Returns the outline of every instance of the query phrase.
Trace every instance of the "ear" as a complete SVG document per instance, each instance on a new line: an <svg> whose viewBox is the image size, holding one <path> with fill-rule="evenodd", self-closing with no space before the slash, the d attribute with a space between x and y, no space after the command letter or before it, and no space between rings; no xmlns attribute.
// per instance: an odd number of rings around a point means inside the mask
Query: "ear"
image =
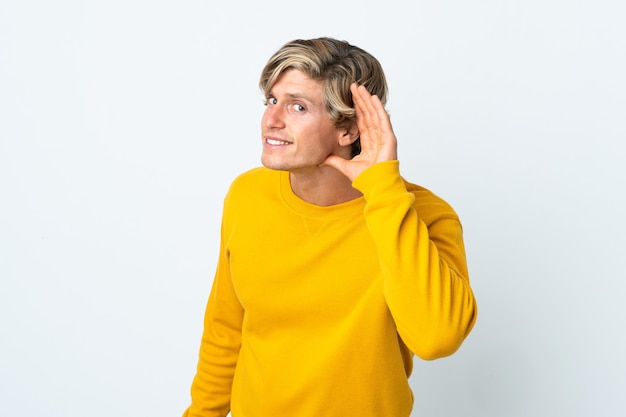
<svg viewBox="0 0 626 417"><path fill-rule="evenodd" d="M359 131L355 122L350 127L346 129L341 132L341 136L339 138L339 144L342 146L348 146L355 142L359 137Z"/></svg>

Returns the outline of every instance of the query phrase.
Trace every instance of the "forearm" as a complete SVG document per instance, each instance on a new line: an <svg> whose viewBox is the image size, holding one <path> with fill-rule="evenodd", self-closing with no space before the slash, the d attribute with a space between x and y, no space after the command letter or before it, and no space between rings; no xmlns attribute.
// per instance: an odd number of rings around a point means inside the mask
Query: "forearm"
<svg viewBox="0 0 626 417"><path fill-rule="evenodd" d="M225 348L214 343L214 334L208 334L205 330L202 340L196 374L192 384L191 391L192 403L185 412L184 417L225 417L230 410L230 400L233 376L237 358L238 350Z"/></svg>
<svg viewBox="0 0 626 417"><path fill-rule="evenodd" d="M232 383L241 343L241 328L243 317L243 310L236 295L233 285L227 258L222 248L216 273L207 305L204 320L204 328L199 355L197 370L191 389L191 405L185 412L184 417L225 417L230 410L230 403Z"/></svg>

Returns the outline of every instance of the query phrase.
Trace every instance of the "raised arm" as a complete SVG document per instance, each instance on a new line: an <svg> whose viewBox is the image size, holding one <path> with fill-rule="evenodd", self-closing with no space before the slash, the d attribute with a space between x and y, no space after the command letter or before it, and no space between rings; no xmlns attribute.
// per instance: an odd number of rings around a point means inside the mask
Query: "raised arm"
<svg viewBox="0 0 626 417"><path fill-rule="evenodd" d="M362 86L351 85L361 143L361 153L350 160L335 156L328 157L324 164L334 167L353 181L353 186L362 192L367 202L364 214L369 230L377 245L383 276L385 298L403 340L414 353L424 359L433 359L449 355L456 351L472 328L477 314L476 300L470 287L461 224L454 210L446 203L428 191L407 190L407 185L400 175L397 157L397 141L388 115L381 101Z"/></svg>
<svg viewBox="0 0 626 417"><path fill-rule="evenodd" d="M353 183L365 195L366 205L364 212L369 231L377 245L383 280L384 295L401 337L405 343L415 354L423 359L434 359L450 355L457 350L474 325L477 311L475 299L469 284L462 229L457 216L450 206L427 190L409 190L399 174L399 161L390 161L375 165L362 173Z"/></svg>

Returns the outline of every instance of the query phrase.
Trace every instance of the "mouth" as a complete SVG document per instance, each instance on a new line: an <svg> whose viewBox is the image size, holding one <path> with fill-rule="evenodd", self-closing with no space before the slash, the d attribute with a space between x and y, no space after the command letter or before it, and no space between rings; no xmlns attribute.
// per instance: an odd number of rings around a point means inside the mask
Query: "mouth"
<svg viewBox="0 0 626 417"><path fill-rule="evenodd" d="M282 146L289 145L292 143L290 142L289 142L277 139L270 138L266 138L265 140L266 144L273 146Z"/></svg>

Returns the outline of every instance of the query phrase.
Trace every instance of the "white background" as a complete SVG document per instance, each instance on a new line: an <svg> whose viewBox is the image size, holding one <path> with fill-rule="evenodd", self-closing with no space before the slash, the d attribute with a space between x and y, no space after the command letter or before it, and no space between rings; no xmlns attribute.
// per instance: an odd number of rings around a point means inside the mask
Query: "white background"
<svg viewBox="0 0 626 417"><path fill-rule="evenodd" d="M455 356L431 362L417 361L411 383L416 393L415 416L624 416L626 325L624 254L626 247L626 155L623 145L626 135L626 6L619 0L340 1L292 2L274 0L241 2L120 0L98 1L50 1L0 0L0 416L177 416L187 407L202 327L202 317L216 262L222 199L234 175L259 164L259 124L263 106L257 83L261 68L272 53L288 40L328 35L350 41L377 56L386 70L391 92L388 106L398 138L403 176L438 193L456 208L464 224L471 279L479 304L479 319L473 332Z"/></svg>

